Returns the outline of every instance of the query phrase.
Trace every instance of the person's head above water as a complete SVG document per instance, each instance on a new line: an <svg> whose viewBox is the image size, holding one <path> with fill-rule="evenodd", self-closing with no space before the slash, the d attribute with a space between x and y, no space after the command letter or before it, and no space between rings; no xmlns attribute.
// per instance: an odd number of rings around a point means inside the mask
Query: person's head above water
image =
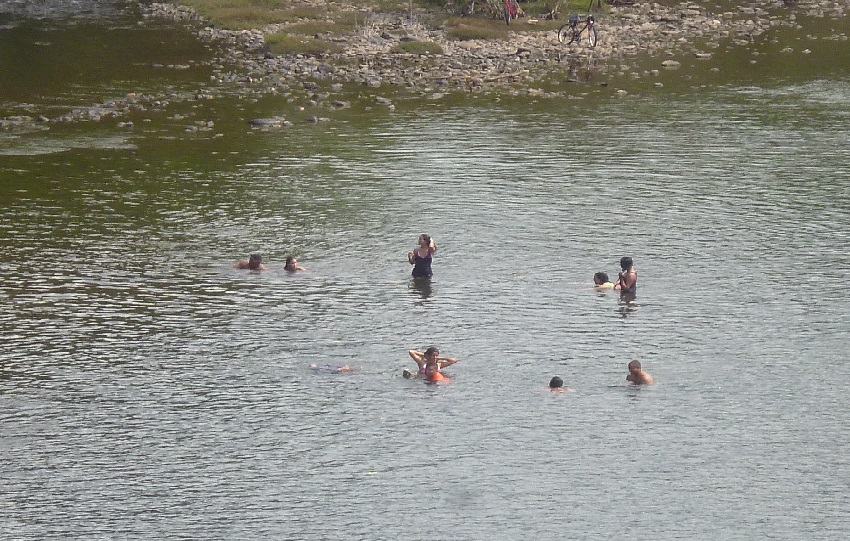
<svg viewBox="0 0 850 541"><path fill-rule="evenodd" d="M430 360L425 364L424 376L426 383L448 382L446 381L450 380L440 372L440 365L438 361L434 360Z"/></svg>
<svg viewBox="0 0 850 541"><path fill-rule="evenodd" d="M628 270L632 268L634 264L633 261L632 257L626 256L625 256L620 259L620 265L622 270Z"/></svg>
<svg viewBox="0 0 850 541"><path fill-rule="evenodd" d="M422 233L419 237L419 244L424 247L426 247L430 246L431 242L431 237L427 234Z"/></svg>
<svg viewBox="0 0 850 541"><path fill-rule="evenodd" d="M601 285L606 283L609 282L609 278L606 272L596 272L593 278L595 285Z"/></svg>
<svg viewBox="0 0 850 541"><path fill-rule="evenodd" d="M631 372L640 372L642 369L641 363L637 360L633 360L628 363L628 370Z"/></svg>
<svg viewBox="0 0 850 541"><path fill-rule="evenodd" d="M561 388L563 387L564 383L562 378L558 376L554 376L550 381L548 386L552 389L556 389Z"/></svg>
<svg viewBox="0 0 850 541"><path fill-rule="evenodd" d="M259 268L262 264L262 254L256 252L249 255L248 265L250 269L255 269Z"/></svg>
<svg viewBox="0 0 850 541"><path fill-rule="evenodd" d="M430 362L432 358L435 362L438 355L439 355L439 351L436 347L432 346L430 346L425 350L424 355Z"/></svg>

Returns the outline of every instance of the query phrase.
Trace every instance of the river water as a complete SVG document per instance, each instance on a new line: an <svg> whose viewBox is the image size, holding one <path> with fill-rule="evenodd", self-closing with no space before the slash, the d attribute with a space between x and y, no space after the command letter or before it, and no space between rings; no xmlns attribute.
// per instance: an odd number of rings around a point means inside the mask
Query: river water
<svg viewBox="0 0 850 541"><path fill-rule="evenodd" d="M0 455L0 526L4 539L576 539L845 539L850 531L850 429L846 420L848 311L841 289L850 276L850 187L847 182L850 75L831 71L823 76L675 87L618 98L612 93L563 102L479 99L400 102L394 114L381 107L353 108L316 125L301 120L283 131L251 131L245 119L284 112L298 120L294 102L229 99L181 103L126 130L110 122L0 135ZM460 359L443 387L401 378L409 349L433 345ZM191 70L148 80L154 59L136 80L58 81L85 96L145 85L177 88L205 76ZM621 255L634 256L640 282L635 300L590 288L592 274L601 269L615 277ZM438 246L431 283L413 284L406 256L421 231L433 234ZM173 30L147 28L113 40L146 43L189 39ZM625 385L626 363L638 358L658 383L642 389ZM236 271L233 262L261 250L269 271ZM314 373L310 363L350 364L351 374ZM576 392L553 394L545 386L556 373ZM43 99L21 87L2 96L5 102ZM291 276L281 268L291 253L309 270ZM40 48L61 45L63 37L39 36ZM54 103L71 100L64 90L53 92ZM105 39L89 30L73 39Z"/></svg>

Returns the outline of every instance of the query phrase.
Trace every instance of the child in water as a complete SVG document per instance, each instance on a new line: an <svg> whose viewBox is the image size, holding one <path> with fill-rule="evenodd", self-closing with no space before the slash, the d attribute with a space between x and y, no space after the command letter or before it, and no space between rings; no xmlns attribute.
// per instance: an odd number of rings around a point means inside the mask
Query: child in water
<svg viewBox="0 0 850 541"><path fill-rule="evenodd" d="M603 272L596 272L593 277L594 284L594 288L600 290L609 289L613 289L615 286L615 284L609 280L607 273Z"/></svg>

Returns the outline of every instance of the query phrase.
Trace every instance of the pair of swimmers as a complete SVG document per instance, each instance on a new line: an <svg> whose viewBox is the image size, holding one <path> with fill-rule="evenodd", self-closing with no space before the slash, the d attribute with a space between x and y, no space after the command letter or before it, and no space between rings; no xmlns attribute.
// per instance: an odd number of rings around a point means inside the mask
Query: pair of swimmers
<svg viewBox="0 0 850 541"><path fill-rule="evenodd" d="M639 361L635 360L628 363L628 374L625 379L635 385L650 385L654 383L654 379L649 373L644 371ZM564 386L563 378L555 376L550 380L549 387L552 392L573 392L574 390Z"/></svg>
<svg viewBox="0 0 850 541"><path fill-rule="evenodd" d="M634 267L634 263L632 257L624 256L620 260L621 271L618 276L618 281L615 283L610 281L606 272L596 272L593 277L595 289L612 289L621 291L621 293L636 293L637 273Z"/></svg>
<svg viewBox="0 0 850 541"><path fill-rule="evenodd" d="M436 347L430 346L423 352L412 350L408 351L409 356L416 362L418 369L415 375L406 369L402 373L403 377L407 379L414 377L425 379L426 383L449 382L449 378L442 373L442 369L458 362L458 359L450 357L439 357L439 351Z"/></svg>
<svg viewBox="0 0 850 541"><path fill-rule="evenodd" d="M262 255L259 253L252 253L247 260L241 260L234 265L234 268L246 270L267 270L267 268L262 262ZM293 255L286 258L284 270L291 272L307 270L305 268L299 265L297 260Z"/></svg>

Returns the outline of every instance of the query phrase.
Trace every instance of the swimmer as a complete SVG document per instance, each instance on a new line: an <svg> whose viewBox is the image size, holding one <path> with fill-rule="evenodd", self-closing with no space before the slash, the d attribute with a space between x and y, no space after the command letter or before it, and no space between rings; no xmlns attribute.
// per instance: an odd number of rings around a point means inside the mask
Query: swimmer
<svg viewBox="0 0 850 541"><path fill-rule="evenodd" d="M449 383L450 379L441 373L439 363L436 361L429 361L425 367L424 379L427 384L435 384L439 382Z"/></svg>
<svg viewBox="0 0 850 541"><path fill-rule="evenodd" d="M348 365L332 365L326 364L320 365L314 364L310 364L309 367L312 370L319 372L332 373L336 373L351 372L354 370Z"/></svg>
<svg viewBox="0 0 850 541"><path fill-rule="evenodd" d="M564 386L564 383L562 378L558 376L554 376L549 383L549 387L550 391L555 392L573 392L573 389Z"/></svg>
<svg viewBox="0 0 850 541"><path fill-rule="evenodd" d="M622 270L619 274L618 282L616 283L615 288L623 293L636 293L637 272L633 267L633 260L631 257L625 256L620 259L620 265Z"/></svg>
<svg viewBox="0 0 850 541"><path fill-rule="evenodd" d="M289 272L302 271L307 270L299 265L297 260L294 256L290 256L286 258L286 262L284 267L284 271L285 270Z"/></svg>
<svg viewBox="0 0 850 541"><path fill-rule="evenodd" d="M430 278L432 274L431 266L432 258L437 248L434 239L428 235L423 233L418 237L418 246L412 251L408 253L408 259L410 264L414 266L412 273L413 278Z"/></svg>
<svg viewBox="0 0 850 541"><path fill-rule="evenodd" d="M259 253L251 253L248 260L242 260L238 262L233 267L237 269L258 270L266 270L266 267L262 263L262 255Z"/></svg>
<svg viewBox="0 0 850 541"><path fill-rule="evenodd" d="M594 284L594 288L598 290L613 289L616 285L612 282L610 282L607 273L603 272L596 272L593 277Z"/></svg>
<svg viewBox="0 0 850 541"><path fill-rule="evenodd" d="M416 350L409 350L409 355L416 363L418 367L417 377L424 377L426 366L429 362L436 362L439 370L457 363L459 359L448 357L439 357L439 350L432 346L426 349L424 353ZM408 378L414 376L408 370L403 370L403 377Z"/></svg>
<svg viewBox="0 0 850 541"><path fill-rule="evenodd" d="M628 367L629 373L625 379L635 385L650 385L654 383L653 377L648 373L642 370L641 364L638 360L634 360L628 363Z"/></svg>

